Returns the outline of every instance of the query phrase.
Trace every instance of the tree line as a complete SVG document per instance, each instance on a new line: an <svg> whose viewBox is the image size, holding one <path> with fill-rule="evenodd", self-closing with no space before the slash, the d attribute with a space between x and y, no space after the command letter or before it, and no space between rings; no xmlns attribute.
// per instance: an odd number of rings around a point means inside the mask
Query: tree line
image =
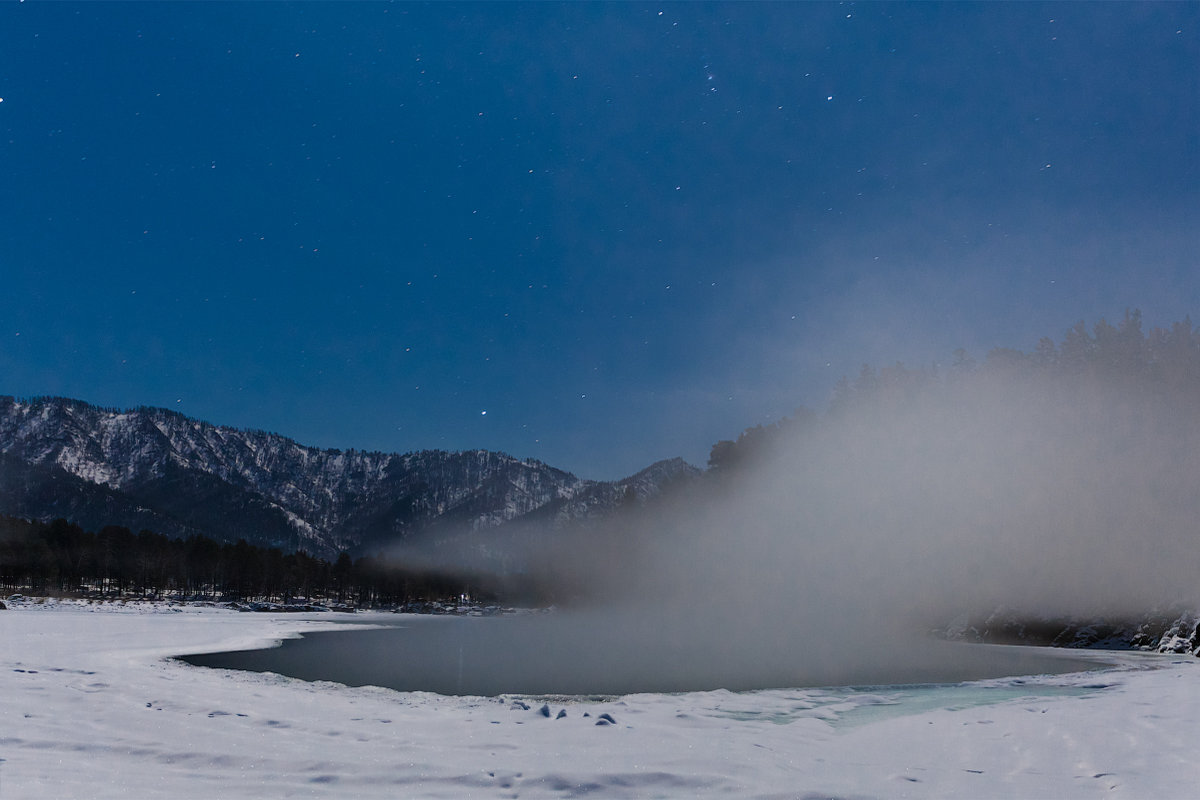
<svg viewBox="0 0 1200 800"><path fill-rule="evenodd" d="M243 541L223 544L201 535L178 540L146 530L136 534L124 527L108 526L95 533L62 519L47 523L0 516L0 585L7 593L50 594L70 596L159 599L169 597L193 600L346 603L361 607L407 606L428 602L459 601L465 597L477 602L496 601L501 588L482 577L408 568L382 555L353 559L344 551L332 562L299 551L285 554L278 548L262 548Z"/></svg>
<svg viewBox="0 0 1200 800"><path fill-rule="evenodd" d="M801 434L833 421L869 416L915 404L946 393L949 388L970 385L985 391L990 386L1019 383L1035 386L1042 395L1066 402L1085 402L1089 395L1115 392L1132 402L1173 401L1184 415L1194 414L1200 391L1200 329L1194 328L1190 318L1144 333L1140 310L1127 310L1116 325L1102 319L1089 329L1083 320L1074 324L1059 343L1048 337L1041 338L1032 353L1006 347L989 350L981 363L964 349L955 350L950 365L908 366L900 362L879 368L865 364L854 379L844 376L838 381L827 411L822 415L802 407L794 415L769 425L759 425L743 431L736 440L720 440L711 450L708 464L714 476L737 474L748 463L757 463L785 439L784 433Z"/></svg>

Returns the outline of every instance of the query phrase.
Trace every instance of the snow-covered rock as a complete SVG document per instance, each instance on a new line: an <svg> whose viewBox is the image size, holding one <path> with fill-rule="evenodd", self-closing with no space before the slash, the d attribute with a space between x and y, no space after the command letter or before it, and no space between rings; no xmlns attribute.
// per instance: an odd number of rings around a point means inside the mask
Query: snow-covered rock
<svg viewBox="0 0 1200 800"><path fill-rule="evenodd" d="M946 627L934 632L942 638L972 642L1081 648L1142 650L1166 654L1189 654L1200 656L1200 613L1179 608L1150 611L1139 617L1099 617L1077 618L1026 614L1007 608L999 608L982 620L974 621L964 614L950 622Z"/></svg>

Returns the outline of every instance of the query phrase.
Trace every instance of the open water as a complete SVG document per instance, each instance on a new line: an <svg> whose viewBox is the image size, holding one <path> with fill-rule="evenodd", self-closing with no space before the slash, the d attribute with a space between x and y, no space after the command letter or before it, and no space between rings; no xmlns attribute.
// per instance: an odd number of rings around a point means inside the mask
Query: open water
<svg viewBox="0 0 1200 800"><path fill-rule="evenodd" d="M667 640L659 647L622 648L619 633L600 631L563 636L547 615L497 618L409 617L391 627L317 632L268 649L187 656L182 659L197 666L270 672L307 680L331 681L353 686L374 685L404 691L427 691L441 694L493 696L502 694L603 696L647 692L677 692L722 689L737 691L798 687L939 684L1022 675L1065 673L1097 668L1097 662L1076 652L1036 648L921 641L902 651L881 648L873 658L844 663L826 653L816 658L804 641L781 647L773 658L739 658L738 651Z"/></svg>

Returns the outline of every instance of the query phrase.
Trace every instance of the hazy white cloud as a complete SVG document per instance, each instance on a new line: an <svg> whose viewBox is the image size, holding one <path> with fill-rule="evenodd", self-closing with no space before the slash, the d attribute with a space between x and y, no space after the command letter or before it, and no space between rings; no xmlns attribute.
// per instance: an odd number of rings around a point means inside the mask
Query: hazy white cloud
<svg viewBox="0 0 1200 800"><path fill-rule="evenodd" d="M817 430L783 438L774 454L727 484L712 484L640 517L635 531L624 521L578 539L547 558L547 565L588 600L569 623L544 627L547 652L604 652L607 669L649 675L699 660L727 682L786 677L793 682L859 680L881 661L900 671L930 658L922 635L964 613L983 615L1003 605L1029 615L1139 614L1159 605L1200 602L1195 576L1200 573L1200 501L1193 480L1200 471L1200 423L1184 408L1131 391L988 377L892 406L825 420Z"/></svg>

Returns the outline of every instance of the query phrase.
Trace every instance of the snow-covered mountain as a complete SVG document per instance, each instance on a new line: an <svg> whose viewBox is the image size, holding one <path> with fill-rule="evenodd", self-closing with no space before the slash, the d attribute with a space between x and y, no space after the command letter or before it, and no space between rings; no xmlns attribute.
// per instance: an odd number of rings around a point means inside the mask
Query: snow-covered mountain
<svg viewBox="0 0 1200 800"><path fill-rule="evenodd" d="M453 533L497 527L517 520L536 519L543 528L606 513L626 503L651 498L670 483L694 477L700 471L678 458L661 462L616 483L589 481L537 461L481 450L459 452L421 451L404 454L316 449L275 434L221 427L158 408L106 409L71 399L41 398L26 401L0 396L0 513L44 520L62 516L92 529L111 523L176 535L199 533L224 541L237 539L324 555L344 550L364 551L400 540L415 541L434 532Z"/></svg>

